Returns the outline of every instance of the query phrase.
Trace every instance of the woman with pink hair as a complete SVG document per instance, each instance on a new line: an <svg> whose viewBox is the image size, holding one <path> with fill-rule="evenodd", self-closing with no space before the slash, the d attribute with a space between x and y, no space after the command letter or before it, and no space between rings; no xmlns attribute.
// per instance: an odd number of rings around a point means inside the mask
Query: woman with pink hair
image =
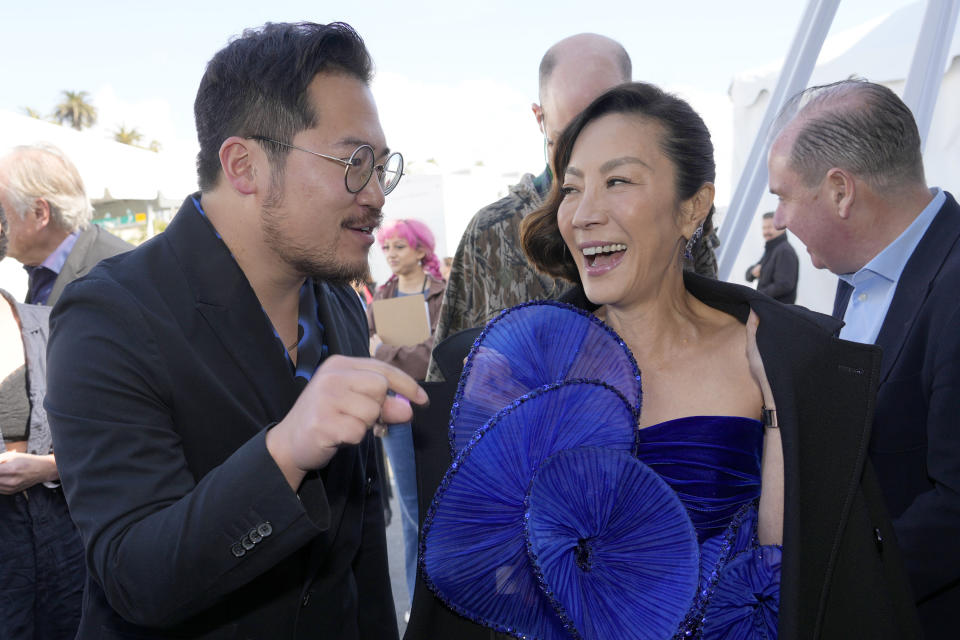
<svg viewBox="0 0 960 640"><path fill-rule="evenodd" d="M423 222L413 219L403 219L385 223L377 237L393 275L375 293L373 301L401 296L422 294L427 303L431 334L426 340L416 345L400 346L384 344L377 334L371 305L367 310L370 335L370 350L373 357L398 367L419 381L425 378L437 322L445 288L445 283L440 272L440 263L434 252L435 241L432 232ZM408 596L412 602L417 562L418 510L416 476L411 424L390 425L382 435L382 441L391 465L401 511Z"/></svg>

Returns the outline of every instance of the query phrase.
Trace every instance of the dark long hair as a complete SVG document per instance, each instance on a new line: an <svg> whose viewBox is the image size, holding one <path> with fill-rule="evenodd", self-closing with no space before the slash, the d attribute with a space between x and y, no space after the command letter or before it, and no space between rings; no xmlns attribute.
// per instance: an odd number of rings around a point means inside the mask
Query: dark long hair
<svg viewBox="0 0 960 640"><path fill-rule="evenodd" d="M557 223L557 212L564 196L560 188L576 140L589 123L605 115L619 113L638 115L660 124L665 132L660 141L661 149L675 167L677 203L689 199L706 183L714 183L716 172L710 134L701 117L683 100L648 83L628 83L609 90L597 98L566 127L557 141L554 163L556 176L546 203L524 219L521 229L521 244L529 259L538 269L555 277L560 277L579 284L577 267L562 238ZM704 221L703 239L713 235L713 206ZM695 262L698 253L713 251L702 238L694 250Z"/></svg>

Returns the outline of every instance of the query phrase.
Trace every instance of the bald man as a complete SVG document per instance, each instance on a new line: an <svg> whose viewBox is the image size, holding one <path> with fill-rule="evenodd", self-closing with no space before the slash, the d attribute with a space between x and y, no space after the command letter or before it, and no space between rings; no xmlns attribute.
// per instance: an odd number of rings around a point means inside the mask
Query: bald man
<svg viewBox="0 0 960 640"><path fill-rule="evenodd" d="M539 104L532 104L532 111L544 139L544 153L548 164L539 175L525 174L518 184L511 186L507 196L479 210L467 226L454 257L434 340L437 345L446 338L463 330L483 326L501 310L529 300L559 298L569 286L566 282L540 274L529 264L520 247L519 230L523 218L542 204L551 186L552 176L549 165L554 143L567 124L597 97L608 89L631 80L632 68L630 57L621 44L605 36L585 33L568 37L551 46L542 58L539 68ZM712 248L718 244L715 233L700 242L694 252L693 268L702 275L716 277L716 263ZM426 380L442 380L443 376L437 362L431 360Z"/></svg>
<svg viewBox="0 0 960 640"><path fill-rule="evenodd" d="M558 298L568 286L565 282L540 274L529 264L520 247L519 228L524 217L542 204L551 186L551 172L547 166L539 175L525 174L505 197L479 210L467 226L454 257L435 336L435 344L462 330L482 326L502 309L533 299ZM539 104L533 103L532 110L538 126L544 137L545 156L552 156L553 142L570 121L594 99L606 90L631 80L631 59L621 44L606 37L595 34L578 34L562 40L551 47L542 58L539 69ZM443 380L438 364L432 361L426 380Z"/></svg>
<svg viewBox="0 0 960 640"><path fill-rule="evenodd" d="M539 175L525 174L517 185L510 186L508 196L479 210L466 228L453 261L435 335L435 344L464 330L481 327L503 309L532 299L559 298L570 285L540 274L528 263L519 243L519 230L523 218L542 204L550 189L552 176L548 165ZM542 58L539 69L539 102L531 107L543 137L545 160L552 156L553 143L571 120L605 90L631 80L631 60L622 46L609 38L594 34L577 34L554 44ZM417 471L420 522L450 461L445 429L462 360L473 338L454 340L438 349L446 351L438 361L431 360L425 386L432 400L429 408L414 413L413 432ZM453 638L460 640L490 640L492 632L452 613L431 593L418 575L406 640Z"/></svg>

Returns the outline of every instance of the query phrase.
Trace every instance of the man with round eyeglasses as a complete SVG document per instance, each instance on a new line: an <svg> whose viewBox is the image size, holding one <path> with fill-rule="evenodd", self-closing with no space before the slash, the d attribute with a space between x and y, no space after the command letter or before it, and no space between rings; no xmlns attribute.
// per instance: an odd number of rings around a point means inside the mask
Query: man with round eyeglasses
<svg viewBox="0 0 960 640"><path fill-rule="evenodd" d="M342 164L345 168L344 173L344 181L346 189L351 193L358 193L365 187L375 170L377 175L377 179L385 195L389 194L397 185L402 175L403 163L402 155L398 152L391 153L382 164L375 164L374 150L370 145L364 144L358 146L348 158L339 158L261 136L250 136L254 139L301 151Z"/></svg>
<svg viewBox="0 0 960 640"><path fill-rule="evenodd" d="M362 275L386 197L403 177L403 157L388 148L370 90L371 62L362 40L347 24L270 24L246 32L213 57L201 82L195 105L200 151L197 162L200 191L188 197L166 231L131 253L108 262L67 288L51 319L50 385L64 385L46 401L68 503L85 543L89 573L78 639L108 637L397 638L397 630L388 572L380 486L370 427L379 420L392 424L410 420L410 402L425 404L428 398L412 377L367 356L366 319L349 282Z"/></svg>

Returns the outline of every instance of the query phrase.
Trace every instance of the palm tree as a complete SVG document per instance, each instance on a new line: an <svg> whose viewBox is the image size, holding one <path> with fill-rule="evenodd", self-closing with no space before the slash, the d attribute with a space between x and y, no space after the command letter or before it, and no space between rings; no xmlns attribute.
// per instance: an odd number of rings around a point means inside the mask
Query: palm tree
<svg viewBox="0 0 960 640"><path fill-rule="evenodd" d="M85 127L90 127L96 122L97 110L87 99L89 94L85 91L74 92L65 90L63 93L64 101L56 106L53 116L55 120L62 124L68 120L72 128L79 130Z"/></svg>
<svg viewBox="0 0 960 640"><path fill-rule="evenodd" d="M150 143L147 148L151 151L157 153L161 150L162 146L159 141L154 139Z"/></svg>
<svg viewBox="0 0 960 640"><path fill-rule="evenodd" d="M29 107L22 107L23 112L29 117L36 119L42 119L42 115L36 110Z"/></svg>
<svg viewBox="0 0 960 640"><path fill-rule="evenodd" d="M127 129L125 125L121 125L114 133L114 140L121 143L133 146L136 146L139 141L144 137L136 128Z"/></svg>

